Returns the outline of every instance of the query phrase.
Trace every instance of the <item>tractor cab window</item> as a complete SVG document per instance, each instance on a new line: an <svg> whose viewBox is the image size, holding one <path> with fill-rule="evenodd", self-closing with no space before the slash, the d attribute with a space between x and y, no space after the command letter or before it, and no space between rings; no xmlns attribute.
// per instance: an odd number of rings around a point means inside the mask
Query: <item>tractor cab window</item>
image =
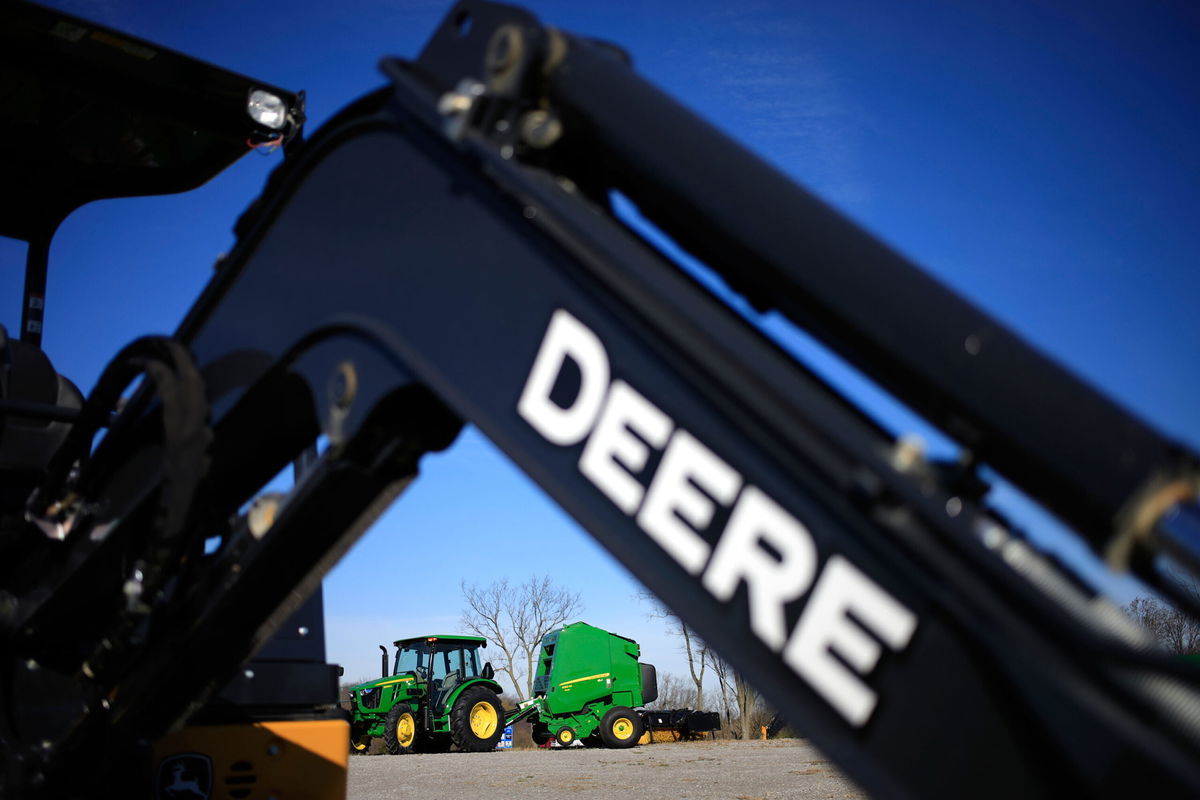
<svg viewBox="0 0 1200 800"><path fill-rule="evenodd" d="M455 674L461 679L477 677L480 673L478 646L465 646L447 647L448 643L432 643L422 641L409 643L400 648L396 653L394 674L420 671L422 680L429 676L435 683L442 681L449 675Z"/></svg>
<svg viewBox="0 0 1200 800"><path fill-rule="evenodd" d="M480 668L478 656L479 651L478 647L463 649L464 670L467 677L477 677L480 673Z"/></svg>
<svg viewBox="0 0 1200 800"><path fill-rule="evenodd" d="M468 647L446 652L448 672L459 671L464 678L476 677L479 673L478 654L478 648Z"/></svg>
<svg viewBox="0 0 1200 800"><path fill-rule="evenodd" d="M398 674L427 669L429 662L429 648L427 643L422 642L408 644L398 650L396 654L394 674Z"/></svg>
<svg viewBox="0 0 1200 800"><path fill-rule="evenodd" d="M434 654L433 663L433 672L432 676L435 681L443 680L449 673L454 671L449 664L449 657L458 651L441 651Z"/></svg>

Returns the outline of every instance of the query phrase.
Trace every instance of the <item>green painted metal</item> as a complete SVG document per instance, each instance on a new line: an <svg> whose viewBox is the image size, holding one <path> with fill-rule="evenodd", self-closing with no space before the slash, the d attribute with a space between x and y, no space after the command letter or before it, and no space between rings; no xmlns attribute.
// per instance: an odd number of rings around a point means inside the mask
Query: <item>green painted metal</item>
<svg viewBox="0 0 1200 800"><path fill-rule="evenodd" d="M433 732L449 732L449 714L460 694L472 686L483 685L498 696L502 693L502 687L493 680L478 677L468 679L446 693L440 701L435 703L433 719Z"/></svg>
<svg viewBox="0 0 1200 800"><path fill-rule="evenodd" d="M582 622L577 622L550 633L543 638L534 682L532 703L539 707L533 723L543 725L552 734L567 726L573 728L580 739L594 734L605 714L613 708L623 706L634 709L644 704L639 644L635 641Z"/></svg>
<svg viewBox="0 0 1200 800"><path fill-rule="evenodd" d="M484 637L464 635L432 634L414 637L393 641L393 646L402 647L414 643L432 641L471 642L478 642L481 646L486 647L487 641Z"/></svg>

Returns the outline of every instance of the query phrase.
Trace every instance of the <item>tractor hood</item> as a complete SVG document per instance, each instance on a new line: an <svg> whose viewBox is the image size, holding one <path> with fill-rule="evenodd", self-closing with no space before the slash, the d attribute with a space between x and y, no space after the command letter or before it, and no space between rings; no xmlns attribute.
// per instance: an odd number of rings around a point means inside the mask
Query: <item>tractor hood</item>
<svg viewBox="0 0 1200 800"><path fill-rule="evenodd" d="M393 675L372 680L350 687L349 691L354 692L367 691L379 687L391 685L404 682L416 682L417 679L414 673L409 672L397 675Z"/></svg>

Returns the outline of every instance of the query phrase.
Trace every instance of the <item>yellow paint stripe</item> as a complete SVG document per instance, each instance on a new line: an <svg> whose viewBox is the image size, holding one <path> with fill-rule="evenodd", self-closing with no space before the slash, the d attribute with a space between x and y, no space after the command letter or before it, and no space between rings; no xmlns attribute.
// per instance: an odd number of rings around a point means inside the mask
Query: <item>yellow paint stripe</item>
<svg viewBox="0 0 1200 800"><path fill-rule="evenodd" d="M375 685L377 686L384 686L406 681L412 681L415 679L412 677L405 677L397 679L383 682Z"/></svg>
<svg viewBox="0 0 1200 800"><path fill-rule="evenodd" d="M609 677L611 673L604 673L595 675L579 678L564 682L558 685L561 687L580 682L590 680Z"/></svg>

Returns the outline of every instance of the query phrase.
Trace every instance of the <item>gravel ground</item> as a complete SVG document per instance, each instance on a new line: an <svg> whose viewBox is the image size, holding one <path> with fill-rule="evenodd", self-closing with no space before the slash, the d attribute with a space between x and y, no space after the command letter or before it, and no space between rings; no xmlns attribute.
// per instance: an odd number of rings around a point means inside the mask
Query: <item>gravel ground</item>
<svg viewBox="0 0 1200 800"><path fill-rule="evenodd" d="M418 795L443 800L479 800L483 798L563 798L567 792L574 799L626 797L675 798L697 800L862 800L867 796L838 772L832 763L804 740L734 741L651 744L627 750L587 749L517 750L483 754L456 753L396 756L356 756L349 758L348 800L380 800Z"/></svg>

